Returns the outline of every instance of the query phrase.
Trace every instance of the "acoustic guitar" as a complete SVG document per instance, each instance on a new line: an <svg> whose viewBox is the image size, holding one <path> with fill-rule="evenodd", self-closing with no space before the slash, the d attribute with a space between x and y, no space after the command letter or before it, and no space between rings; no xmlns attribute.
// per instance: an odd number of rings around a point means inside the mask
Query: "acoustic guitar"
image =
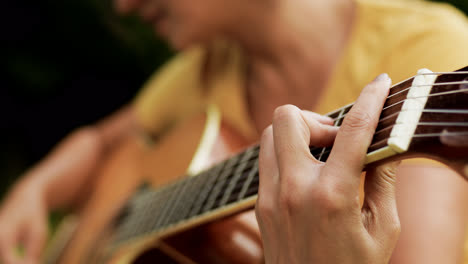
<svg viewBox="0 0 468 264"><path fill-rule="evenodd" d="M254 208L259 184L258 169L259 145L251 145L242 151L249 143L237 135L235 130L222 121L219 112L210 106L206 114L193 116L176 127L143 155L135 154L139 143L130 140L121 147L103 167L91 196L77 218L65 221L44 255L43 263L143 263L151 251L151 263L206 263L206 259L201 258L198 250L205 239L196 232L206 224ZM381 114L379 123L368 151L366 167L391 160L420 156L432 158L447 164L468 180L468 67L455 72L435 73L421 69L417 75L392 87ZM328 114L339 127L353 104L351 104ZM311 146L311 153L318 160L326 162L332 147L319 148ZM233 151L238 153L227 158Z"/></svg>

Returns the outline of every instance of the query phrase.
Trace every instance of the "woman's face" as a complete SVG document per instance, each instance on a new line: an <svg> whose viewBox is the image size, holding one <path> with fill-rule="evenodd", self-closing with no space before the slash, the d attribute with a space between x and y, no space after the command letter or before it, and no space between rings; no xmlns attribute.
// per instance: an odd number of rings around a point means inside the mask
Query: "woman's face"
<svg viewBox="0 0 468 264"><path fill-rule="evenodd" d="M158 34L165 38L177 49L182 49L194 43L203 42L218 34L222 34L229 22L230 18L234 17L233 11L238 10L238 0L115 0L117 9L122 13L128 13L134 11L140 15L144 20L152 25Z"/></svg>

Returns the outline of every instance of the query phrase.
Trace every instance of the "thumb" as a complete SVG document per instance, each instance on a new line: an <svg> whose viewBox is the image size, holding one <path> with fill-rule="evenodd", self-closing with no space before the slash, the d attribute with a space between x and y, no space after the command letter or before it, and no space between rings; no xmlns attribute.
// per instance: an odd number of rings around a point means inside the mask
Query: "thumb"
<svg viewBox="0 0 468 264"><path fill-rule="evenodd" d="M375 235L381 234L385 234L385 237L397 238L400 230L400 226L397 209L395 193L396 177L397 166L401 163L399 161L385 164L369 169L366 175L364 204L362 209L363 211L364 222L367 227L369 232ZM394 236L390 236L388 235L394 232Z"/></svg>

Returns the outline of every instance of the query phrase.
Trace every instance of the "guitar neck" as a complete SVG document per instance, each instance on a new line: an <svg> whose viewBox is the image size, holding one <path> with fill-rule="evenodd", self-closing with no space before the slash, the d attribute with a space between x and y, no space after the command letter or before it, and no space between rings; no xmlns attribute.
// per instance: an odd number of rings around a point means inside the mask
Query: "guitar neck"
<svg viewBox="0 0 468 264"><path fill-rule="evenodd" d="M166 234L175 232L185 229L252 207L256 199L259 185L258 162L259 146L255 145L194 177L186 178L157 190L145 189L139 192L132 198L118 224L117 234L114 240L116 245L150 234ZM464 136L466 142L468 122L468 93L455 94L458 101L450 100L450 104L440 104L437 97L438 93L452 91L455 86L459 90L461 85L465 85L466 71L443 76L436 81L437 75L423 70L416 76L393 86L386 101L372 142L368 149L367 160L368 165L412 150L414 147L411 143L412 138L421 135L415 134L423 130L427 130L438 139L443 131L453 131ZM450 114L450 106L452 112L457 111L461 122L454 122L452 117L450 125L437 115L434 119L440 123L428 122L420 122L427 115L433 117L439 113L443 115ZM340 126L344 118L351 108L351 104L327 114L335 120L334 126ZM325 162L329 156L332 146L323 148L311 147L311 153L317 160ZM434 104L432 97L437 99L439 104ZM425 107L428 100L430 108ZM445 83L448 77L451 83Z"/></svg>

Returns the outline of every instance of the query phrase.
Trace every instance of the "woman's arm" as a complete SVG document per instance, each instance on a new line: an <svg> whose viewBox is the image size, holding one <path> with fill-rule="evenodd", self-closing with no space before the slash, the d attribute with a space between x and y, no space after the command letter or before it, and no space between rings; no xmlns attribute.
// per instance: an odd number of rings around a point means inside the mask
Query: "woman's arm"
<svg viewBox="0 0 468 264"><path fill-rule="evenodd" d="M83 188L93 181L94 173L105 155L114 148L118 147L119 141L136 131L137 127L134 115L131 106L126 106L111 116L93 125L80 128L70 134L61 142L41 161L35 166L26 172L6 197L0 209L0 261L7 264L15 262L14 249L21 243L26 249L26 260L36 262L47 237L47 212L54 209L72 206L82 200L90 188Z"/></svg>

